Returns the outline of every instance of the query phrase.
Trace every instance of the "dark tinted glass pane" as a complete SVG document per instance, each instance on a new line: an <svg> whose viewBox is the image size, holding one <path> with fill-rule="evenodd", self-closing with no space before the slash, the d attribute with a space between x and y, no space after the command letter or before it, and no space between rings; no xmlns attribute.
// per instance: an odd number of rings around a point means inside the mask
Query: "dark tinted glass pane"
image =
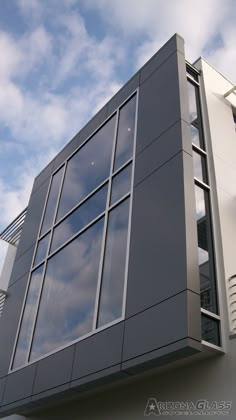
<svg viewBox="0 0 236 420"><path fill-rule="evenodd" d="M36 306L38 298L42 280L42 276L44 264L38 268L38 269L34 271L31 277L31 280L27 296L26 303L23 316L18 340L15 354L14 359L13 368L17 368L24 365L27 361L26 359L33 328L33 323L36 311Z"/></svg>
<svg viewBox="0 0 236 420"><path fill-rule="evenodd" d="M188 90L189 104L190 118L190 122L192 122L197 119L197 113L196 96L196 89L194 85L192 83L188 82Z"/></svg>
<svg viewBox="0 0 236 420"><path fill-rule="evenodd" d="M208 209L208 193L199 187L195 185L196 209L197 222L198 240L198 257L199 261L200 281L201 294L204 294L201 298L202 304L204 305L203 308L213 312L217 312L216 287L215 283L214 264L212 258L212 252L210 248L209 239L209 234L210 230L209 221L208 211L206 212L207 207Z"/></svg>
<svg viewBox="0 0 236 420"><path fill-rule="evenodd" d="M194 176L198 179L204 182L207 182L206 175L206 166L205 157L202 156L198 153L194 151L193 152L194 173Z"/></svg>
<svg viewBox="0 0 236 420"><path fill-rule="evenodd" d="M97 283L102 239L104 220L103 218L51 258L48 263L43 291L40 304L33 342L30 360L33 360L65 345L91 331L92 327Z"/></svg>
<svg viewBox="0 0 236 420"><path fill-rule="evenodd" d="M107 184L103 187L90 198L55 228L53 234L53 238L51 248L51 252L52 252L64 243L71 237L84 227L94 219L100 214L105 211L106 205L108 185Z"/></svg>
<svg viewBox="0 0 236 420"><path fill-rule="evenodd" d="M202 315L202 339L210 343L220 346L220 336L219 325L219 321L216 320L204 315Z"/></svg>
<svg viewBox="0 0 236 420"><path fill-rule="evenodd" d="M118 132L116 149L114 170L116 170L121 166L128 160L133 156L134 131L135 125L135 120L136 98L136 94L121 108L119 117Z"/></svg>
<svg viewBox="0 0 236 420"><path fill-rule="evenodd" d="M43 223L41 231L41 235L43 235L51 226L53 222L53 219L57 202L59 190L60 188L63 171L63 166L53 177L50 190L48 199L45 212Z"/></svg>
<svg viewBox="0 0 236 420"><path fill-rule="evenodd" d="M99 307L98 324L98 328L122 316L122 312L124 281L127 244L128 218L129 214L129 198L110 212L108 226L103 273Z"/></svg>
<svg viewBox="0 0 236 420"><path fill-rule="evenodd" d="M49 233L42 239L38 242L38 244L35 258L34 265L36 265L38 264L45 258L47 250L50 233Z"/></svg>
<svg viewBox="0 0 236 420"><path fill-rule="evenodd" d="M62 192L57 219L58 220L90 193L109 176L110 170L112 149L114 136L115 122L115 116L114 116L69 160Z"/></svg>
<svg viewBox="0 0 236 420"><path fill-rule="evenodd" d="M130 191L131 185L131 180L132 164L130 164L118 174L114 177L113 176L112 185L111 204L115 203L118 200L123 196Z"/></svg>
<svg viewBox="0 0 236 420"><path fill-rule="evenodd" d="M200 145L200 141L199 132L198 128L197 128L192 125L191 126L191 131L192 139L192 143L193 143L199 147L201 147Z"/></svg>

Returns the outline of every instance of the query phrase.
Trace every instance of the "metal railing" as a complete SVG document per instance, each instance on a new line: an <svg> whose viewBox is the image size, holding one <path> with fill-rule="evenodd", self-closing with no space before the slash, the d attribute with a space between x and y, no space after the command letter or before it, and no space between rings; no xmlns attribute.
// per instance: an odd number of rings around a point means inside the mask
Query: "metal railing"
<svg viewBox="0 0 236 420"><path fill-rule="evenodd" d="M25 208L6 228L0 233L0 239L1 239L13 245L17 245L21 235L22 229L25 219L27 212L27 208Z"/></svg>
<svg viewBox="0 0 236 420"><path fill-rule="evenodd" d="M6 298L7 294L6 291L4 291L0 289L0 318L1 318L3 310L4 305Z"/></svg>

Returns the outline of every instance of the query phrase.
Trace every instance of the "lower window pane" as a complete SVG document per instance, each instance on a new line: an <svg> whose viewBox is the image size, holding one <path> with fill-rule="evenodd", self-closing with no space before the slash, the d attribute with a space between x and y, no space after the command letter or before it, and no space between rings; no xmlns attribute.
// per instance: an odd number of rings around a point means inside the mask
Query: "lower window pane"
<svg viewBox="0 0 236 420"><path fill-rule="evenodd" d="M42 276L44 264L32 273L30 284L27 297L23 316L19 335L13 363L13 369L23 366L27 361L27 353L32 333L34 317L35 317L37 300L38 298L42 280Z"/></svg>
<svg viewBox="0 0 236 420"><path fill-rule="evenodd" d="M212 247L211 240L209 240L210 230L209 221L208 200L209 200L208 193L201 188L195 185L196 209L197 226L198 238L198 252L199 266L200 278L201 300L201 304L203 308L212 312L217 312L216 284L215 277L214 266L214 262L212 256Z"/></svg>
<svg viewBox="0 0 236 420"><path fill-rule="evenodd" d="M45 279L34 336L30 360L33 360L66 345L91 331L92 327L98 275L104 220L103 218L83 233L50 259L49 258Z"/></svg>
<svg viewBox="0 0 236 420"><path fill-rule="evenodd" d="M129 199L127 199L109 213L109 217L105 256L102 281L98 320L97 326L100 327L122 316L122 312L124 281L127 244L128 218L129 218Z"/></svg>
<svg viewBox="0 0 236 420"><path fill-rule="evenodd" d="M212 344L219 346L221 345L220 342L220 336L219 325L219 321L207 316L203 315L202 316L202 339Z"/></svg>

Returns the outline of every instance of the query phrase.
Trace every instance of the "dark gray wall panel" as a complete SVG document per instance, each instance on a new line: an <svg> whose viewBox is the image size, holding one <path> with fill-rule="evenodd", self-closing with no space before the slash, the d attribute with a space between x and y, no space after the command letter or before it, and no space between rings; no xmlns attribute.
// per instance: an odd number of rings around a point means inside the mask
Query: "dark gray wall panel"
<svg viewBox="0 0 236 420"><path fill-rule="evenodd" d="M139 356L183 339L188 336L187 302L187 292L185 291L162 302L136 315L125 321L125 328L123 354L123 361Z"/></svg>
<svg viewBox="0 0 236 420"><path fill-rule="evenodd" d="M70 381L72 370L72 366L74 354L74 346L71 346L48 357L38 362L37 370L34 384L33 393L36 394L47 390L50 388L57 387L66 383Z"/></svg>
<svg viewBox="0 0 236 420"><path fill-rule="evenodd" d="M3 396L5 388L6 380L6 378L2 378L1 380L0 378L0 407L1 405Z"/></svg>
<svg viewBox="0 0 236 420"><path fill-rule="evenodd" d="M127 373L121 372L121 364L119 364L102 370L93 374L84 377L71 382L71 389L78 391L76 392L81 392L92 389L93 388L102 385L113 383L116 381L127 377Z"/></svg>
<svg viewBox="0 0 236 420"><path fill-rule="evenodd" d="M32 261L32 259L34 251L34 245L33 245L22 255L15 261L13 267L9 283L9 286L13 285L16 281L17 281L24 275L29 273Z"/></svg>
<svg viewBox="0 0 236 420"><path fill-rule="evenodd" d="M147 147L136 157L135 170L135 175L134 184L135 186L142 181L179 152L184 149L183 138L187 138L185 142L186 147L188 152L192 155L192 148L190 136L190 128L188 124L181 120L179 120L162 135L158 139L153 142Z"/></svg>
<svg viewBox="0 0 236 420"><path fill-rule="evenodd" d="M183 157L181 152L146 179L134 189L131 235L126 310L126 317L133 315L187 288L186 253L185 212L183 177Z"/></svg>
<svg viewBox="0 0 236 420"><path fill-rule="evenodd" d="M108 109L107 116L110 116L127 98L129 96L138 88L140 75L141 74L137 73L121 88L118 92L108 103Z"/></svg>
<svg viewBox="0 0 236 420"><path fill-rule="evenodd" d="M124 323L121 322L90 337L84 340L79 342L76 346L75 356L73 368L72 380L88 375L92 374L98 371L108 368L121 362Z"/></svg>
<svg viewBox="0 0 236 420"><path fill-rule="evenodd" d="M53 171L54 171L71 155L76 149L78 145L79 138L79 134L77 134L59 153L55 158L54 161Z"/></svg>
<svg viewBox="0 0 236 420"><path fill-rule="evenodd" d="M39 187L39 186L43 184L48 178L51 174L53 170L54 164L54 160L52 160L39 174L35 179L34 182L32 191L32 195Z"/></svg>
<svg viewBox="0 0 236 420"><path fill-rule="evenodd" d="M202 338L201 328L201 324L200 299L200 295L189 290L187 291L188 319L188 337L191 337L200 342Z"/></svg>
<svg viewBox="0 0 236 420"><path fill-rule="evenodd" d="M174 124L181 118L180 98L179 89L178 64L177 55L181 53L173 54L140 86L139 95L138 127L137 132L137 154L139 153L153 141L156 139Z"/></svg>
<svg viewBox="0 0 236 420"><path fill-rule="evenodd" d="M31 195L27 211L27 213L20 240L18 247L16 256L16 260L27 250L34 244L36 240L44 206L45 201L48 189L50 177L35 191L35 193Z"/></svg>
<svg viewBox="0 0 236 420"><path fill-rule="evenodd" d="M106 118L107 114L107 105L106 105L92 118L78 134L79 138L78 139L78 146L85 141L88 137L92 135L95 130L103 123Z"/></svg>
<svg viewBox="0 0 236 420"><path fill-rule="evenodd" d="M181 358L185 358L197 353L202 350L201 343L191 339L186 338L153 351L149 352L128 360L122 363L122 371L126 372L130 374L134 374L142 372L145 370L153 368L157 368L158 366L162 366L168 363L175 362Z"/></svg>
<svg viewBox="0 0 236 420"><path fill-rule="evenodd" d="M21 310L25 293L28 277L28 275L25 275L13 285L8 289L8 297L5 302L4 310L0 319L0 335L1 339L0 352L0 378L6 375L8 371L14 343L19 320Z"/></svg>
<svg viewBox="0 0 236 420"><path fill-rule="evenodd" d="M184 54L184 41L182 37L181 37L177 34L175 34L167 43L163 45L163 46L142 68L140 74L141 72L140 79L140 84L141 84L159 67L163 64L166 60L170 56L177 50L183 54Z"/></svg>
<svg viewBox="0 0 236 420"><path fill-rule="evenodd" d="M11 374L7 378L6 386L2 403L3 406L9 404L13 403L18 400L27 398L31 396L36 369L36 364L33 364Z"/></svg>

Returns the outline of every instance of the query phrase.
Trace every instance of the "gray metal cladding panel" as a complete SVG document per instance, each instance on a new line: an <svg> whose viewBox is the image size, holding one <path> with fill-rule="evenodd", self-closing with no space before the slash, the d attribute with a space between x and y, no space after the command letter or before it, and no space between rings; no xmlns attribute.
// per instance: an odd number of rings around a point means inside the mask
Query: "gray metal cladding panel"
<svg viewBox="0 0 236 420"><path fill-rule="evenodd" d="M147 178L134 189L131 234L126 310L126 317L129 317L187 288L186 243L184 186L183 181L183 155L181 152Z"/></svg>
<svg viewBox="0 0 236 420"><path fill-rule="evenodd" d="M183 150L183 136L189 134L188 139L189 140L184 143L188 144L187 150L191 155L192 151L191 140L190 136L191 136L189 125L187 125L183 120L178 120L178 121L147 147L136 157L134 186L142 181L160 167L182 150Z"/></svg>
<svg viewBox="0 0 236 420"><path fill-rule="evenodd" d="M177 34L176 34L159 50L158 50L156 54L143 66L141 70L140 83L141 84L161 65L177 50L183 54L184 54L184 41L182 37L181 37Z"/></svg>
<svg viewBox="0 0 236 420"><path fill-rule="evenodd" d="M200 308L201 304L200 299L200 295L189 290L187 291L188 305L188 336L193 338L199 341L200 343L202 338L201 325L201 313Z"/></svg>
<svg viewBox="0 0 236 420"><path fill-rule="evenodd" d="M46 181L31 195L27 211L27 213L20 240L18 247L16 256L16 260L27 250L34 244L36 240L44 206L49 184L50 178L49 176Z"/></svg>
<svg viewBox="0 0 236 420"><path fill-rule="evenodd" d="M121 322L93 335L86 339L77 343L76 348L73 369L72 380L83 377L108 368L121 362L122 346L123 338L124 322Z"/></svg>
<svg viewBox="0 0 236 420"><path fill-rule="evenodd" d="M57 387L66 383L70 381L71 376L74 353L74 346L71 346L50 356L38 362L37 370L33 389L33 393L35 394L43 392L51 388Z"/></svg>
<svg viewBox="0 0 236 420"><path fill-rule="evenodd" d="M122 361L125 361L147 353L151 352L160 348L181 340L187 337L188 333L187 295L186 291L174 296L138 314L130 318L125 321L125 326L124 343Z"/></svg>
<svg viewBox="0 0 236 420"><path fill-rule="evenodd" d="M9 375L8 375L2 404L3 406L9 404L13 403L18 400L24 399L30 397L32 393L33 384L35 376L36 370L36 364L33 364L17 371Z"/></svg>
<svg viewBox="0 0 236 420"><path fill-rule="evenodd" d="M78 134L78 146L84 142L87 138L93 134L93 132L97 130L99 126L103 123L106 118L107 114L107 105L105 105L82 129Z"/></svg>
<svg viewBox="0 0 236 420"><path fill-rule="evenodd" d="M156 368L172 362L176 362L177 360L191 356L201 351L202 349L201 343L191 339L186 338L176 342L160 348L156 350L149 352L128 360L122 363L122 371L131 374L135 374L144 371L148 369Z"/></svg>
<svg viewBox="0 0 236 420"><path fill-rule="evenodd" d="M102 370L93 374L85 376L85 377L75 380L71 382L71 389L80 392L88 390L90 390L93 388L111 383L114 384L114 382L123 378L127 378L127 374L123 372L121 372L121 364L119 364Z"/></svg>
<svg viewBox="0 0 236 420"><path fill-rule="evenodd" d="M6 380L6 378L2 378L1 380L0 378L0 407L1 405L3 396L5 388Z"/></svg>
<svg viewBox="0 0 236 420"><path fill-rule="evenodd" d="M140 86L139 95L138 125L137 132L137 154L139 153L153 141L156 139L181 118L178 64L177 53L173 54Z"/></svg>
<svg viewBox="0 0 236 420"><path fill-rule="evenodd" d="M139 87L139 83L140 73L138 72L129 80L107 104L108 108L107 116L110 116L127 98L128 97Z"/></svg>
<svg viewBox="0 0 236 420"><path fill-rule="evenodd" d="M32 261L32 259L34 251L34 245L33 245L22 255L16 260L15 260L12 271L9 283L9 286L13 285L16 281L17 281L24 275L29 273Z"/></svg>
<svg viewBox="0 0 236 420"><path fill-rule="evenodd" d="M8 372L9 367L18 324L24 296L28 279L28 275L25 275L13 285L8 289L8 296L5 302L4 310L0 319L0 335L1 339L0 352L0 377L5 376Z"/></svg>
<svg viewBox="0 0 236 420"><path fill-rule="evenodd" d="M34 182L32 192L32 194L46 181L51 174L53 170L54 166L54 160L52 160L39 174L35 179Z"/></svg>
<svg viewBox="0 0 236 420"><path fill-rule="evenodd" d="M57 155L54 160L53 172L54 171L72 154L75 151L78 146L79 138L79 134L77 134Z"/></svg>

